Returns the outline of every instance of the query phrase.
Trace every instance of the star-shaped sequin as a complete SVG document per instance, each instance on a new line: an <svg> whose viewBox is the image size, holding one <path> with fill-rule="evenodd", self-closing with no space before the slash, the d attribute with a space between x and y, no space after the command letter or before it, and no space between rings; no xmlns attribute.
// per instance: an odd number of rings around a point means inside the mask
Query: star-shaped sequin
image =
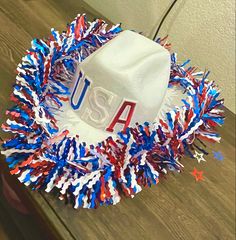
<svg viewBox="0 0 236 240"><path fill-rule="evenodd" d="M224 157L221 152L213 151L214 157L216 159L220 161L223 161L224 159Z"/></svg>
<svg viewBox="0 0 236 240"><path fill-rule="evenodd" d="M200 153L196 151L195 151L194 158L197 159L198 163L200 163L202 161L206 161L203 156L205 154L201 153Z"/></svg>
<svg viewBox="0 0 236 240"><path fill-rule="evenodd" d="M194 166L194 169L191 173L195 178L196 181L200 181L203 180L203 171L198 171Z"/></svg>

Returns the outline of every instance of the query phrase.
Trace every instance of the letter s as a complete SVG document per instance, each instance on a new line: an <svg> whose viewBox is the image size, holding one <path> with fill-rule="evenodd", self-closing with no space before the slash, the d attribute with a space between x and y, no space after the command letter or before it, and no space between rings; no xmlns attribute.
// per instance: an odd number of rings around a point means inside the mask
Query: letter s
<svg viewBox="0 0 236 240"><path fill-rule="evenodd" d="M113 102L116 97L117 96L113 93L101 87L94 87L89 97L89 107L87 107L81 117L83 120L87 122L93 126L97 128L101 128L104 127L109 117L109 110L111 107L112 102Z"/></svg>

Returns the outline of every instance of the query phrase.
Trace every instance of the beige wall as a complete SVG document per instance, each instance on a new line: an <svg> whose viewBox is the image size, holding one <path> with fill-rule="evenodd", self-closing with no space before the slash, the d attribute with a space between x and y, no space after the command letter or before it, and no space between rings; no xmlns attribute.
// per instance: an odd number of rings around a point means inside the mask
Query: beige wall
<svg viewBox="0 0 236 240"><path fill-rule="evenodd" d="M179 59L183 60L190 57L193 65L197 66L202 70L207 69L211 70L210 79L215 80L222 90L222 95L225 99L225 104L229 109L235 113L235 0L179 0L165 21L160 32L160 36L164 36L168 34L173 47L172 49L178 53ZM156 28L167 8L172 1L168 0L84 0L90 5L109 19L115 23L121 22L124 29L132 29L143 32L143 34L151 38L154 34Z"/></svg>

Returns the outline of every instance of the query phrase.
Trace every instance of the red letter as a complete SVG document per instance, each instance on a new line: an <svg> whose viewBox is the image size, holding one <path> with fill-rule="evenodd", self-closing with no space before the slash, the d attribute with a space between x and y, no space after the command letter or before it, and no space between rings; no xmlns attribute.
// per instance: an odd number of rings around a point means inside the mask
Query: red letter
<svg viewBox="0 0 236 240"><path fill-rule="evenodd" d="M129 125L136 105L136 103L128 101L124 101L121 107L118 111L116 115L112 121L110 125L106 130L107 131L113 132L114 130L114 126L118 123L124 124L123 132ZM120 117L124 111L126 107L130 107L126 120L122 119L120 119Z"/></svg>

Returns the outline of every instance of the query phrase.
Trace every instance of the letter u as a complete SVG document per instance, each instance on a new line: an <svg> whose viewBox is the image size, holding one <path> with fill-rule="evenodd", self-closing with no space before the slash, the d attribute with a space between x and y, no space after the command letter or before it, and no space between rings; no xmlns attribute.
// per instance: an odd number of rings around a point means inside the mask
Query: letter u
<svg viewBox="0 0 236 240"><path fill-rule="evenodd" d="M79 94L76 94L78 90L80 84L79 84L84 75L83 74L80 70L79 76L76 83L71 96L71 105L74 110L78 110L80 107L83 101L89 86L90 86L90 82L86 77L84 80L84 85L79 96L78 97L74 96ZM76 101L76 105L75 103Z"/></svg>

